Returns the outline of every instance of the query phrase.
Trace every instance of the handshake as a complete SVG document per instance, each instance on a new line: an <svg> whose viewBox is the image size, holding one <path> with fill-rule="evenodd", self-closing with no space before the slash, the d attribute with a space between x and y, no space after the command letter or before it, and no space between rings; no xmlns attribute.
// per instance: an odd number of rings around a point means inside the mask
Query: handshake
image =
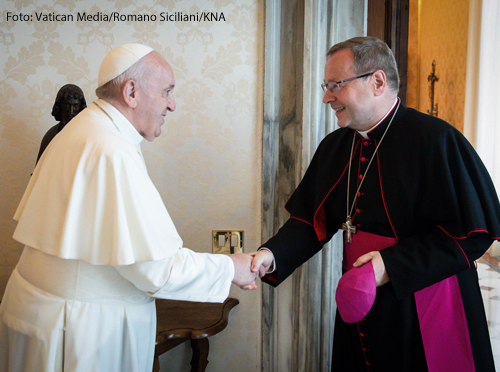
<svg viewBox="0 0 500 372"><path fill-rule="evenodd" d="M229 256L233 261L235 272L232 283L244 290L252 290L257 289L256 279L257 277L261 278L271 269L274 263L274 257L271 251L263 249L249 254L245 254L238 252Z"/></svg>

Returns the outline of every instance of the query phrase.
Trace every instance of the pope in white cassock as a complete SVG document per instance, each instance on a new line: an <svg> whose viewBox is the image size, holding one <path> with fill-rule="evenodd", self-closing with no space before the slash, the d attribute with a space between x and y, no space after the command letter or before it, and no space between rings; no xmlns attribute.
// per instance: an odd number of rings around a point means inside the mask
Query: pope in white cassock
<svg viewBox="0 0 500 372"><path fill-rule="evenodd" d="M139 44L126 44L112 50L105 58L100 68L96 93L99 98L70 122L52 141L38 163L14 217L18 222L13 238L25 245L22 255L10 278L0 306L0 371L70 371L143 372L152 370L156 328L155 297L188 301L223 302L228 296L231 284L255 286L255 274L250 273L251 256L239 254L229 256L197 253L185 248L163 203L147 172L140 146L143 137L149 141L160 135L165 115L175 109L173 71L162 56L150 48Z"/></svg>

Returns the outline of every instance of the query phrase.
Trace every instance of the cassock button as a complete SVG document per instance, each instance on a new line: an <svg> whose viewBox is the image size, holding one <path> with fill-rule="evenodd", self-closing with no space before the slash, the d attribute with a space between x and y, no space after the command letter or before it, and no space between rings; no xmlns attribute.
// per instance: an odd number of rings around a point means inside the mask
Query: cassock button
<svg viewBox="0 0 500 372"><path fill-rule="evenodd" d="M368 160L367 158L363 157L361 157L361 162L364 162Z"/></svg>
<svg viewBox="0 0 500 372"><path fill-rule="evenodd" d="M364 141L363 145L364 143L364 146L369 146L370 145L370 141Z"/></svg>
<svg viewBox="0 0 500 372"><path fill-rule="evenodd" d="M359 197L363 195L363 193L359 192L357 193L358 197Z"/></svg>
<svg viewBox="0 0 500 372"><path fill-rule="evenodd" d="M360 180L363 179L363 175L359 175L359 178Z"/></svg>
<svg viewBox="0 0 500 372"><path fill-rule="evenodd" d="M358 214L362 212L362 210L358 209L356 209L356 213Z"/></svg>

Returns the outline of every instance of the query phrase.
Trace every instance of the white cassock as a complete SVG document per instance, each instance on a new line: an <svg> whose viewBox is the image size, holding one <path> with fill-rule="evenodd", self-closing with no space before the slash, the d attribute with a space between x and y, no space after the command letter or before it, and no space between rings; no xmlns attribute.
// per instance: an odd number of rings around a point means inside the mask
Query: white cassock
<svg viewBox="0 0 500 372"><path fill-rule="evenodd" d="M158 192L149 178L140 148L142 137L122 114L107 102L98 99L69 123L53 140L42 155L14 217L18 222L13 238L26 245L19 262L9 280L0 308L0 371L15 371L150 372L152 368L156 329L156 311L153 297L181 300L209 302L222 302L227 298L234 273L232 261L228 256L197 253L183 247L181 240Z"/></svg>

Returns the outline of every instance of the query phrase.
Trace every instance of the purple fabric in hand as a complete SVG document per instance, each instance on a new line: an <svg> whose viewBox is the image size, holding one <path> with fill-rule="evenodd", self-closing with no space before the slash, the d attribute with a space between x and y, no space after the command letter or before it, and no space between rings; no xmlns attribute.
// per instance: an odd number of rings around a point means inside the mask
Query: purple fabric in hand
<svg viewBox="0 0 500 372"><path fill-rule="evenodd" d="M372 307L376 296L376 281L373 266L370 262L360 267L348 270L341 278L337 287L336 296L337 307L342 319L347 323L354 323L360 321L365 317Z"/></svg>

